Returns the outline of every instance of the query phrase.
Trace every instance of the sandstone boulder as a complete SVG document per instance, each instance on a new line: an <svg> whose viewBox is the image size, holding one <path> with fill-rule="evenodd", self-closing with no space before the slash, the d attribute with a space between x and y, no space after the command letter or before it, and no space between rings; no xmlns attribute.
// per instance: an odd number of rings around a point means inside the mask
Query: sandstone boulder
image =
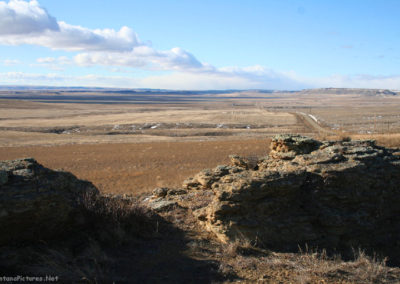
<svg viewBox="0 0 400 284"><path fill-rule="evenodd" d="M84 198L90 195L99 193L92 183L80 180L70 173L50 170L44 167L31 158L0 162L0 227L2 230L0 236L0 245L12 242L39 240L50 239L64 232L71 230L74 226L78 226L83 222L80 209L80 205Z"/></svg>
<svg viewBox="0 0 400 284"><path fill-rule="evenodd" d="M271 141L271 154L260 160L256 168L249 169L240 164L219 167L202 172L183 184L188 193L178 197L166 196L167 200L177 202L181 208L189 208L200 224L224 242L243 238L269 248L284 250L297 250L299 246L306 245L344 252L360 247L382 253L400 261L400 158L396 151L377 146L374 141L328 141L322 142L296 135L279 135ZM235 156L236 161L245 160Z"/></svg>
<svg viewBox="0 0 400 284"><path fill-rule="evenodd" d="M273 157L283 159L293 159L296 155L303 154L308 154L315 150L317 150L321 144L320 142L308 137L298 135L283 134L273 137L270 146L270 156Z"/></svg>

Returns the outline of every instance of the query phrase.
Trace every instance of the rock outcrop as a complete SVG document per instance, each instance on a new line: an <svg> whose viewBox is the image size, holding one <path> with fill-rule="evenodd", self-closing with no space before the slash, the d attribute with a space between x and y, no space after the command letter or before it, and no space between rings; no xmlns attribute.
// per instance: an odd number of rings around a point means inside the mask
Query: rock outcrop
<svg viewBox="0 0 400 284"><path fill-rule="evenodd" d="M147 202L153 206L160 202L173 202L177 207L190 209L200 224L224 242L245 238L262 246L286 251L295 250L306 244L313 247L324 248L343 252L359 248L380 252L400 262L400 158L397 151L377 146L374 141L329 141L321 142L305 137L294 135L278 135L271 141L271 154L259 160L256 167L246 165L246 160L235 155L230 166L219 166L211 170L205 170L184 182L183 187L186 191L178 195L169 195L167 188Z"/></svg>
<svg viewBox="0 0 400 284"><path fill-rule="evenodd" d="M1 230L0 239L0 245L15 242L50 239L62 233L67 232L80 225L84 222L83 217L80 211L82 200L90 195L99 193L92 183L80 180L70 173L50 170L37 163L33 158L15 160L0 162L0 226Z"/></svg>

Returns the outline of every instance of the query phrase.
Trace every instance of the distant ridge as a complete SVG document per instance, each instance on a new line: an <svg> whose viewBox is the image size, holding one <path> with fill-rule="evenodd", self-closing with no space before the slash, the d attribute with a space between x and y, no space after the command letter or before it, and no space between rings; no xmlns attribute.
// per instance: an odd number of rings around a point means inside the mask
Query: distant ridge
<svg viewBox="0 0 400 284"><path fill-rule="evenodd" d="M51 93L58 92L67 92L72 93L77 92L81 93L90 92L94 92L125 94L169 94L192 95L201 95L224 94L239 93L245 91L254 91L258 93L272 93L278 91L262 89L258 90L247 90L231 89L215 90L211 89L207 90L185 90L163 89L141 88L116 88L94 87L89 87L75 86L71 87L65 86L38 86L6 85L0 85L0 91L19 92L28 92L26 91L37 92Z"/></svg>
<svg viewBox="0 0 400 284"><path fill-rule="evenodd" d="M389 96L393 96L400 95L399 91L390 90L386 89L373 89L351 88L318 88L316 89L306 89L299 92L301 94L329 94L333 95L335 94L339 95L352 94L358 95L373 96L378 96L382 95Z"/></svg>
<svg viewBox="0 0 400 284"><path fill-rule="evenodd" d="M53 94L57 93L59 95L64 93L77 94L100 92L100 93L114 95L114 94L127 95L186 95L190 96L197 95L201 96L204 95L217 95L235 94L235 97L261 96L264 94L282 94L305 95L350 95L373 96L400 96L400 90L378 89L356 88L321 88L298 90L284 90L262 89L228 89L216 90L212 89L206 90L184 90L141 88L115 88L93 87L71 86L73 87L63 86L51 86L7 85L0 85L0 92L3 93L7 92L10 94L20 94L29 92L30 95L41 94Z"/></svg>

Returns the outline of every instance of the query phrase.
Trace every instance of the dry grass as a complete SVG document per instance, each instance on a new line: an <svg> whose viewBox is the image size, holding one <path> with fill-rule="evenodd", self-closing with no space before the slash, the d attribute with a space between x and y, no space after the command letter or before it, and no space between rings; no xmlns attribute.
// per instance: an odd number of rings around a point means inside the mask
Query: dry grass
<svg viewBox="0 0 400 284"><path fill-rule="evenodd" d="M219 139L241 139L251 137L263 137L281 132L295 132L301 127L294 116L287 112L270 112L251 103L244 106L237 106L231 103L218 101L213 103L201 102L195 104L173 105L109 104L85 104L45 103L5 100L0 100L0 146L8 146L55 145L77 143L108 143L170 141L193 141Z"/></svg>
<svg viewBox="0 0 400 284"><path fill-rule="evenodd" d="M244 107L236 107L222 103L215 103L211 105L200 103L193 105L176 106L164 105L155 105L149 106L122 104L117 105L81 104L66 104L58 103L49 104L29 102L21 102L17 105L12 101L6 101L0 100L0 109L2 109L0 127L65 127L81 125L90 126L117 125L147 123L155 123L204 124L233 124L238 123L256 125L267 124L281 126L295 123L295 118L291 115L284 112L276 113L263 110L251 105Z"/></svg>
<svg viewBox="0 0 400 284"><path fill-rule="evenodd" d="M158 101L159 93L146 97L146 105L139 101L135 104L122 103L118 104L102 104L94 100L93 104L79 103L43 103L0 99L0 129L1 133L0 145L9 146L80 143L155 141L180 141L184 139L208 139L224 135L223 139L240 138L247 135L258 137L283 132L310 134L342 132L357 134L395 134L400 132L400 96L369 96L353 94L342 94L338 95L313 93L273 94L265 94L246 92L239 94L244 97L249 96L253 98L235 99L238 94L231 94L208 96L196 101L187 101L188 97L184 95L174 101L172 95L164 105ZM147 124L154 126L161 124L170 124L168 129L144 129L133 131L131 125ZM68 134L50 134L43 131L56 128L79 129L80 133L72 131ZM122 131L112 130L115 135L107 135L112 128L126 125L127 129ZM317 118L318 122L311 127L307 124L313 123L308 116L310 114ZM183 125L195 125L189 129L178 129ZM63 93L77 98L81 93ZM90 95L103 96L110 96L110 94L95 93ZM304 120L298 118L299 113L305 114ZM240 125L241 129L234 129L232 125ZM203 129L206 124L208 129Z"/></svg>
<svg viewBox="0 0 400 284"><path fill-rule="evenodd" d="M377 144L387 147L398 148L400 147L400 134L377 134L369 136L371 137L371 139L377 140ZM358 136L355 136L355 138L358 138Z"/></svg>
<svg viewBox="0 0 400 284"><path fill-rule="evenodd" d="M355 251L353 260L349 260L345 261L341 259L340 255L328 256L325 250L320 251L307 248L299 250L299 253L278 253L257 248L252 246L250 242L237 241L224 245L222 249L223 253L220 259L220 271L227 274L228 276L233 275L240 279L250 281L265 281L269 283L381 283L397 283L400 279L400 269L386 266L386 259L380 260L375 257L369 256L361 250Z"/></svg>
<svg viewBox="0 0 400 284"><path fill-rule="evenodd" d="M151 190L157 187L179 187L186 178L205 168L212 168L220 164L225 164L229 162L229 155L235 153L244 156L262 156L268 152L269 139L251 139L253 140L186 142L170 142L119 144L69 145L46 147L14 147L0 148L0 160L7 160L24 157L33 157L46 167L68 171L82 179L91 180L102 192L123 194L128 193L137 193Z"/></svg>
<svg viewBox="0 0 400 284"><path fill-rule="evenodd" d="M375 140L377 144L378 145L391 148L400 148L400 134L377 134L365 135L345 133L341 133L339 134L334 136L330 135L320 135L316 137L318 139L322 141L331 140L347 141L352 140Z"/></svg>
<svg viewBox="0 0 400 284"><path fill-rule="evenodd" d="M125 243L130 240L132 236L150 237L156 233L156 223L149 221L155 217L154 213L141 205L137 200L137 198L122 196L106 195L86 195L82 201L82 205L87 213L86 219L90 220L89 226L92 225L92 228L84 228L91 232L100 232L98 236L99 240L113 245L120 245Z"/></svg>

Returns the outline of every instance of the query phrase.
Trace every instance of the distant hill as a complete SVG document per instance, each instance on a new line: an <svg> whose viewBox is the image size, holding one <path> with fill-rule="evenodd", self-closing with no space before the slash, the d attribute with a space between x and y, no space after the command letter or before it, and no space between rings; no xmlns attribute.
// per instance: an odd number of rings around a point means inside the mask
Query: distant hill
<svg viewBox="0 0 400 284"><path fill-rule="evenodd" d="M356 95L375 96L393 96L400 95L400 91L394 91L386 89L372 89L350 88L319 88L317 89L309 89L303 90L298 93L303 94L316 94L345 95L352 94Z"/></svg>
<svg viewBox="0 0 400 284"><path fill-rule="evenodd" d="M24 92L28 91L47 92L71 92L69 93L76 92L82 93L87 92L95 92L125 94L155 94L153 93L162 94L184 94L191 95L214 94L227 94L231 93L240 92L244 90L233 89L219 90L181 90L163 89L141 88L114 88L92 87L82 87L78 86L74 87L52 86L32 86L4 85L0 85L0 91L12 91L16 92L20 91ZM269 93L275 92L272 90L257 90L258 92Z"/></svg>
<svg viewBox="0 0 400 284"><path fill-rule="evenodd" d="M126 96L133 95L166 95L195 96L205 96L225 97L229 96L236 97L258 97L271 94L274 95L288 94L301 95L352 95L375 96L400 96L400 90L378 89L348 88L325 88L307 89L295 91L291 90L248 89L250 90L241 89L209 90L182 90L162 89L140 88L112 88L90 87L65 87L43 86L26 86L0 85L0 97L2 93L7 95L26 94L32 95L39 94L43 95L48 94L78 94L78 95L99 93L113 95L122 95Z"/></svg>

